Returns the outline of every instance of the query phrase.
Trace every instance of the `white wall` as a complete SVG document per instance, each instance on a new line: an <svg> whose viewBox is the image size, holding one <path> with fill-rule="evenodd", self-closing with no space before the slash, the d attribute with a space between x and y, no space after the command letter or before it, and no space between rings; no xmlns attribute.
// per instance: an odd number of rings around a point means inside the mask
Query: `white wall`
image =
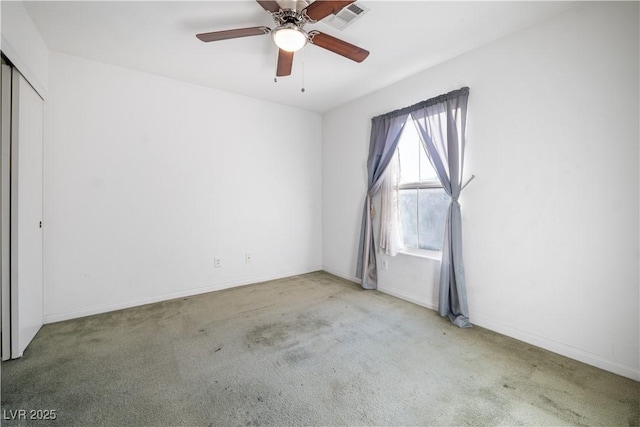
<svg viewBox="0 0 640 427"><path fill-rule="evenodd" d="M0 48L22 74L43 98L45 98L48 84L48 49L22 3L17 1L1 1L0 5L1 23L1 41Z"/></svg>
<svg viewBox="0 0 640 427"><path fill-rule="evenodd" d="M639 98L639 6L637 2L615 3L584 3L550 20L497 41L327 113L323 118L323 198L324 220L323 262L327 270L352 279L354 275L361 214L366 183L366 160L371 117L465 86L470 87L466 174L477 176L460 198L463 215L463 239L471 320L477 324L625 376L640 379L639 356ZM429 307L437 305L436 277L437 262L400 255L389 259L389 272L380 272L380 289Z"/></svg>
<svg viewBox="0 0 640 427"><path fill-rule="evenodd" d="M49 94L47 106L45 165L45 321L50 322L185 295L321 269L321 116L311 113L53 52L50 57ZM222 259L222 268L214 269L215 256ZM245 253L252 253L253 263L245 264Z"/></svg>

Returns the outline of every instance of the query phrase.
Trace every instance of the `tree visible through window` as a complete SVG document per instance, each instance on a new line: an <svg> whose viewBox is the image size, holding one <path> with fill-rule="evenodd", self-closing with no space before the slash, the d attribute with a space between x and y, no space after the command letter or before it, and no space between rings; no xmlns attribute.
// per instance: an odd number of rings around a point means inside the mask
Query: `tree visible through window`
<svg viewBox="0 0 640 427"><path fill-rule="evenodd" d="M403 242L405 247L410 248L438 251L442 250L447 209L451 200L442 187L435 171L428 157L413 120L409 116L402 132L397 149L397 154L399 162L399 208Z"/></svg>

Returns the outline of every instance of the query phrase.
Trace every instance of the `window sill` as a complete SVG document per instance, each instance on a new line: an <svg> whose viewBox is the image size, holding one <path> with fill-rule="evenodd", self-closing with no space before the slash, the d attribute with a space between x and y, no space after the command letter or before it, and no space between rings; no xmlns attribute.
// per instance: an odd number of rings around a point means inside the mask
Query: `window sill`
<svg viewBox="0 0 640 427"><path fill-rule="evenodd" d="M410 248L404 248L397 252L401 254L421 258L434 260L441 261L442 252L438 251L426 250L422 249Z"/></svg>

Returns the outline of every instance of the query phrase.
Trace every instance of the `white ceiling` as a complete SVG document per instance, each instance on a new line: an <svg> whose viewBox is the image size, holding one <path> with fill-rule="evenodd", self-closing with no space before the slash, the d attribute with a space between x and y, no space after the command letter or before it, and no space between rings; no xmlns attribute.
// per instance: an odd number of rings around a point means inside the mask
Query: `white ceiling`
<svg viewBox="0 0 640 427"><path fill-rule="evenodd" d="M367 49L372 53L364 62L359 64L311 44L295 56L292 75L274 82L277 49L268 35L205 43L195 38L196 33L263 25L273 28L273 19L253 0L229 1L70 1L26 1L25 7L48 46L52 50L128 68L317 112L323 112L378 89L479 46L539 21L570 7L572 3L536 1L498 2L445 2L360 0L370 11L342 32L322 22L307 25L305 29L316 29ZM303 78L306 91L302 93Z"/></svg>

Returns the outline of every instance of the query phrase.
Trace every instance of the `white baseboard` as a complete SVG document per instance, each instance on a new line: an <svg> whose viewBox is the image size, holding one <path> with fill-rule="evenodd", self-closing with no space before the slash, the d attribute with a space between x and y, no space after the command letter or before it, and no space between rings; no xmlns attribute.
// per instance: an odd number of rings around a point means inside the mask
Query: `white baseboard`
<svg viewBox="0 0 640 427"><path fill-rule="evenodd" d="M90 307L86 309L63 313L45 314L44 319L45 324L53 323L93 315L149 304L159 302L202 294L220 290L258 283L309 273L322 270L322 266L315 266L305 269L280 273L268 276L256 277L240 280L226 282L213 285L160 295L121 303Z"/></svg>
<svg viewBox="0 0 640 427"><path fill-rule="evenodd" d="M638 381L640 381L640 370L636 367L630 366L606 359L600 356L584 350L540 336L480 317L471 316L471 322L476 325L550 351L561 355L610 372Z"/></svg>
<svg viewBox="0 0 640 427"><path fill-rule="evenodd" d="M168 300L197 295L215 291L294 276L322 270L349 281L360 284L360 280L353 276L324 266L317 266L301 270L229 282L146 298L129 302L94 307L77 311L65 313L45 314L44 320L45 324L98 314ZM581 349L499 323L486 318L472 316L471 320L473 324L536 346L587 364L640 382L640 370L635 367L618 363ZM437 311L437 303L421 301L392 288L378 287L379 291L424 307L432 310Z"/></svg>
<svg viewBox="0 0 640 427"><path fill-rule="evenodd" d="M432 310L437 311L437 304L430 301L421 301L391 288L378 286L377 290L379 291L393 296L407 301L421 306Z"/></svg>
<svg viewBox="0 0 640 427"><path fill-rule="evenodd" d="M361 280L355 277L350 275L333 269L323 265L322 270L326 272L352 282L359 284L361 283Z"/></svg>
<svg viewBox="0 0 640 427"><path fill-rule="evenodd" d="M540 336L533 334L502 324L480 317L480 318L472 316L471 320L473 324L512 338L522 341L558 354L613 373L638 381L640 381L640 370L634 367L618 363L581 349ZM424 307L436 311L438 310L437 303L421 301L411 296L402 293L392 288L382 287L378 287L378 290L388 294Z"/></svg>

